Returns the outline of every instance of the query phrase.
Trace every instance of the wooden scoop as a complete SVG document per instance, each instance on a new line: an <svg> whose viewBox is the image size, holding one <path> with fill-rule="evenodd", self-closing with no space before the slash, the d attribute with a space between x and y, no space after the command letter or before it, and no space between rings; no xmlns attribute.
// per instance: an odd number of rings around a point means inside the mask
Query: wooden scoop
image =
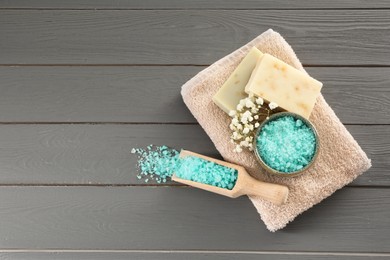
<svg viewBox="0 0 390 260"><path fill-rule="evenodd" d="M192 181L179 178L174 173L172 176L172 180L198 188L212 192L232 198L240 197L241 195L258 196L275 204L280 205L286 202L288 195L289 191L287 187L281 185L263 182L255 179L248 174L244 167L223 161L212 158L199 154L185 150L182 150L180 154L180 158L183 158L187 156L193 156L201 158L218 164L224 166L235 169L237 170L238 174L237 180L232 190L227 189Z"/></svg>

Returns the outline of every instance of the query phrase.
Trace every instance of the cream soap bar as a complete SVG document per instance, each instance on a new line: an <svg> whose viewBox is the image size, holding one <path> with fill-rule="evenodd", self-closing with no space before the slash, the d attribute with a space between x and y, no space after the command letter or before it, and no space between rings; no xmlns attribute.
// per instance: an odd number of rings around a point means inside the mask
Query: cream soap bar
<svg viewBox="0 0 390 260"><path fill-rule="evenodd" d="M245 92L245 87L250 77L252 72L256 65L258 60L258 59L264 54L255 47L253 47L250 51L244 58L241 62L218 91L213 97L214 103L227 113L232 110L235 110L238 103L242 99L248 96Z"/></svg>
<svg viewBox="0 0 390 260"><path fill-rule="evenodd" d="M300 115L306 118L309 118L315 104L316 100L320 93L322 87L322 83L276 58L268 54L264 54L258 62L245 88L246 93L252 93L263 98L268 101L277 103L282 108L286 110Z"/></svg>

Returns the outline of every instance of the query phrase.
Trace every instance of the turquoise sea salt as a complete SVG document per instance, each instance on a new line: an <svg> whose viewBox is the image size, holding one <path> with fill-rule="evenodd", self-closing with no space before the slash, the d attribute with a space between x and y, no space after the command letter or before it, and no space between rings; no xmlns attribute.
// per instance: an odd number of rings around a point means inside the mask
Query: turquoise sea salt
<svg viewBox="0 0 390 260"><path fill-rule="evenodd" d="M233 188L237 179L237 170L230 168L193 156L188 156L183 158L179 158L179 151L170 148L166 146L159 146L149 145L146 149L138 148L133 148L131 152L138 155L138 163L139 173L137 177L140 181L141 179L146 183L153 179L158 183L164 183L169 180L173 173L176 173L177 177L188 180L194 181L219 187L229 189Z"/></svg>
<svg viewBox="0 0 390 260"><path fill-rule="evenodd" d="M170 178L172 174L175 170L178 163L179 155L179 151L169 148L166 146L159 146L149 145L146 149L136 148L132 148L131 152L138 155L138 163L139 173L137 176L138 179L143 179L145 183L150 180L154 180L158 183L165 182Z"/></svg>
<svg viewBox="0 0 390 260"><path fill-rule="evenodd" d="M236 182L238 173L235 169L223 166L219 164L196 157L192 156L188 156L180 159L180 165L178 165L176 172L176 176L182 179L193 181L214 186L231 190L234 186Z"/></svg>
<svg viewBox="0 0 390 260"><path fill-rule="evenodd" d="M316 139L313 130L303 122L303 121L292 116L283 116L268 122L263 126L256 140L256 148L264 163L273 169L280 172L289 173L299 171L310 163L314 156L316 148Z"/></svg>

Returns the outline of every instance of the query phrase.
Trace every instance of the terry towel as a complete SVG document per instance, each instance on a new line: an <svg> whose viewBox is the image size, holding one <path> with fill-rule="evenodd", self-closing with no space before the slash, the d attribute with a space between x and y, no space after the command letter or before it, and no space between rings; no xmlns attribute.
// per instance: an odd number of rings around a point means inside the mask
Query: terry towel
<svg viewBox="0 0 390 260"><path fill-rule="evenodd" d="M304 71L303 67L291 47L280 34L270 29L257 37L242 47L211 65L199 73L183 85L181 93L184 101L188 108L211 139L223 158L227 161L244 166L253 177L268 182L283 184L289 187L290 193L286 204L278 206L257 197L249 197L266 226L271 231L275 231L284 227L300 214L326 198L339 189L351 182L358 176L371 167L371 162L355 140L343 125L325 100L321 94L318 98L313 111L309 119L315 126L318 132L320 140L320 150L316 161L308 171L297 177L289 177L270 176L262 170L253 153L246 151L239 153L233 152L234 145L229 142L231 133L229 126L231 118L212 102L212 97L218 90L247 53L255 46L264 53L268 53L280 59L298 69Z"/></svg>

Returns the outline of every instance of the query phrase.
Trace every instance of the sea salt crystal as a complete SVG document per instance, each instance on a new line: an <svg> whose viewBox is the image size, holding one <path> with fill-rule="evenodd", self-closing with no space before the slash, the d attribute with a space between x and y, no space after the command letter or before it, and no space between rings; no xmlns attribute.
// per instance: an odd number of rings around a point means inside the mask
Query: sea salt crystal
<svg viewBox="0 0 390 260"><path fill-rule="evenodd" d="M263 161L270 167L281 172L290 173L298 171L310 163L314 156L316 148L316 139L313 130L302 121L291 116L284 116L268 122L267 122L261 130L257 138L257 149Z"/></svg>
<svg viewBox="0 0 390 260"><path fill-rule="evenodd" d="M219 164L205 160L201 158L193 156L187 156L180 159L180 165L176 171L176 176L182 179L193 181L214 186L231 190L234 186L238 176L238 172L235 169L223 166Z"/></svg>
<svg viewBox="0 0 390 260"><path fill-rule="evenodd" d="M166 183L174 172L180 178L190 180L223 188L232 189L234 186L237 179L237 170L230 168L193 156L188 156L184 158L179 158L179 151L170 148L166 146L159 146L149 145L146 149L134 148L130 151L138 155L138 164L139 172L136 179L144 179L145 184L154 179L158 183Z"/></svg>

